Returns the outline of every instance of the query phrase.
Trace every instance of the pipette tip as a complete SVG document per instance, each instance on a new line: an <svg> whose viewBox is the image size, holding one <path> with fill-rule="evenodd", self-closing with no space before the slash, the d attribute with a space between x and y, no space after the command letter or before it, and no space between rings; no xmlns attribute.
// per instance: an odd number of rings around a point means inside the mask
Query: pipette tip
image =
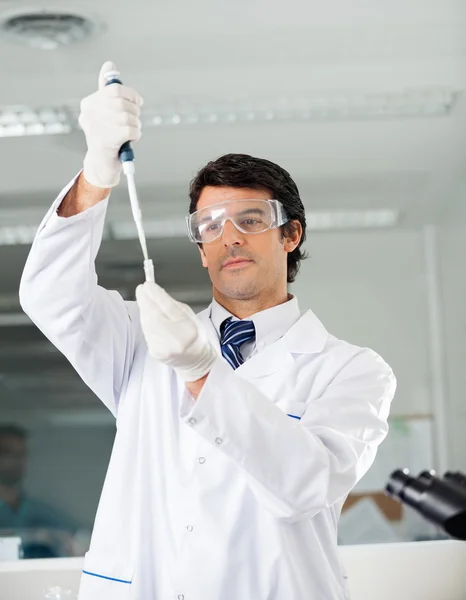
<svg viewBox="0 0 466 600"><path fill-rule="evenodd" d="M145 259L144 262L145 282L155 282L155 277L153 260L151 259Z"/></svg>

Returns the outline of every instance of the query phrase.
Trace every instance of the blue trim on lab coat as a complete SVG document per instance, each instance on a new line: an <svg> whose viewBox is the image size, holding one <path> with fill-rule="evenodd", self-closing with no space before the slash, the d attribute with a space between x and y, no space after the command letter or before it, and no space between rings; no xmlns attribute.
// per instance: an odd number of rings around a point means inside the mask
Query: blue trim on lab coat
<svg viewBox="0 0 466 600"><path fill-rule="evenodd" d="M83 570L82 572L85 574L96 577L101 578L108 580L126 584L130 584L133 582L131 581L118 579L98 574L90 572Z"/></svg>

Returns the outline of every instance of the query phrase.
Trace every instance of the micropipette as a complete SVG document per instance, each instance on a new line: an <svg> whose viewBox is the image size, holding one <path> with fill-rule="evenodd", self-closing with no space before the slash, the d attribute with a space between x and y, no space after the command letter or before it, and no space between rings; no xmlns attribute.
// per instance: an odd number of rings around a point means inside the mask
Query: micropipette
<svg viewBox="0 0 466 600"><path fill-rule="evenodd" d="M143 227L142 214L138 199L135 181L135 176L134 153L129 142L125 142L121 147L119 151L119 158L122 164L123 171L126 177L131 207L139 238L144 258L144 263L145 281L155 282L154 271L154 265L152 259L149 259L148 255L146 239ZM105 74L106 85L117 84L122 84L119 71L110 71Z"/></svg>

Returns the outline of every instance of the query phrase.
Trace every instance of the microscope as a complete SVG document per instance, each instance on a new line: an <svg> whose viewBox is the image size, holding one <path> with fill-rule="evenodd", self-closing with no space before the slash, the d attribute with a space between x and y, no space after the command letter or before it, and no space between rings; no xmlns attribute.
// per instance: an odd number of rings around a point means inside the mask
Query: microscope
<svg viewBox="0 0 466 600"><path fill-rule="evenodd" d="M446 472L443 477L437 477L434 471L423 471L416 477L411 476L407 469L398 469L391 474L385 489L386 494L408 505L430 522L437 526L450 536L457 539L466 541L466 475L458 471L454 472Z"/></svg>

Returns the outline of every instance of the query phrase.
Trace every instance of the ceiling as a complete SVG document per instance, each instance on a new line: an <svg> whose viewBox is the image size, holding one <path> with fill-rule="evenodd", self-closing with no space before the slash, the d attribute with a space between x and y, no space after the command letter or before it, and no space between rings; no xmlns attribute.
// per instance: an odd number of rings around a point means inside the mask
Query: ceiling
<svg viewBox="0 0 466 600"><path fill-rule="evenodd" d="M290 0L284 4L267 0L238 0L233 3L179 0L134 0L130 3L77 1L19 2L0 1L0 17L26 9L71 11L95 20L99 30L93 39L56 51L36 51L0 38L1 105L56 106L79 103L80 98L94 91L100 65L109 58L115 62L125 82L140 91L148 108L194 101L214 106L233 98L249 103L356 93L401 92L408 89L447 88L457 93L453 110L445 117L304 122L282 122L153 127L144 131L142 140L135 146L140 199L147 220L181 221L187 206L187 187L190 179L205 162L226 152L243 152L268 158L287 168L298 183L306 210L395 209L400 212L399 227L415 228L427 223L436 223L459 202L466 155L466 4L461 0L329 0L324 3L313 0ZM0 246L0 373L0 406L11 411L12 398L21 397L25 407L36 394L69 408L84 388L67 369L66 362L51 349L35 329L20 325L17 291L20 273L29 249L27 245ZM43 137L0 138L0 226L37 225L59 191L81 167L85 144L80 131L68 135ZM194 248L184 237L149 239L150 254L155 258L160 283L181 298L200 306L208 302L209 284ZM135 241L104 241L99 261L100 282L131 297L140 277L140 251ZM112 194L109 218L121 223L131 221L126 192L122 185ZM26 368L38 378L30 389L21 374Z"/></svg>

